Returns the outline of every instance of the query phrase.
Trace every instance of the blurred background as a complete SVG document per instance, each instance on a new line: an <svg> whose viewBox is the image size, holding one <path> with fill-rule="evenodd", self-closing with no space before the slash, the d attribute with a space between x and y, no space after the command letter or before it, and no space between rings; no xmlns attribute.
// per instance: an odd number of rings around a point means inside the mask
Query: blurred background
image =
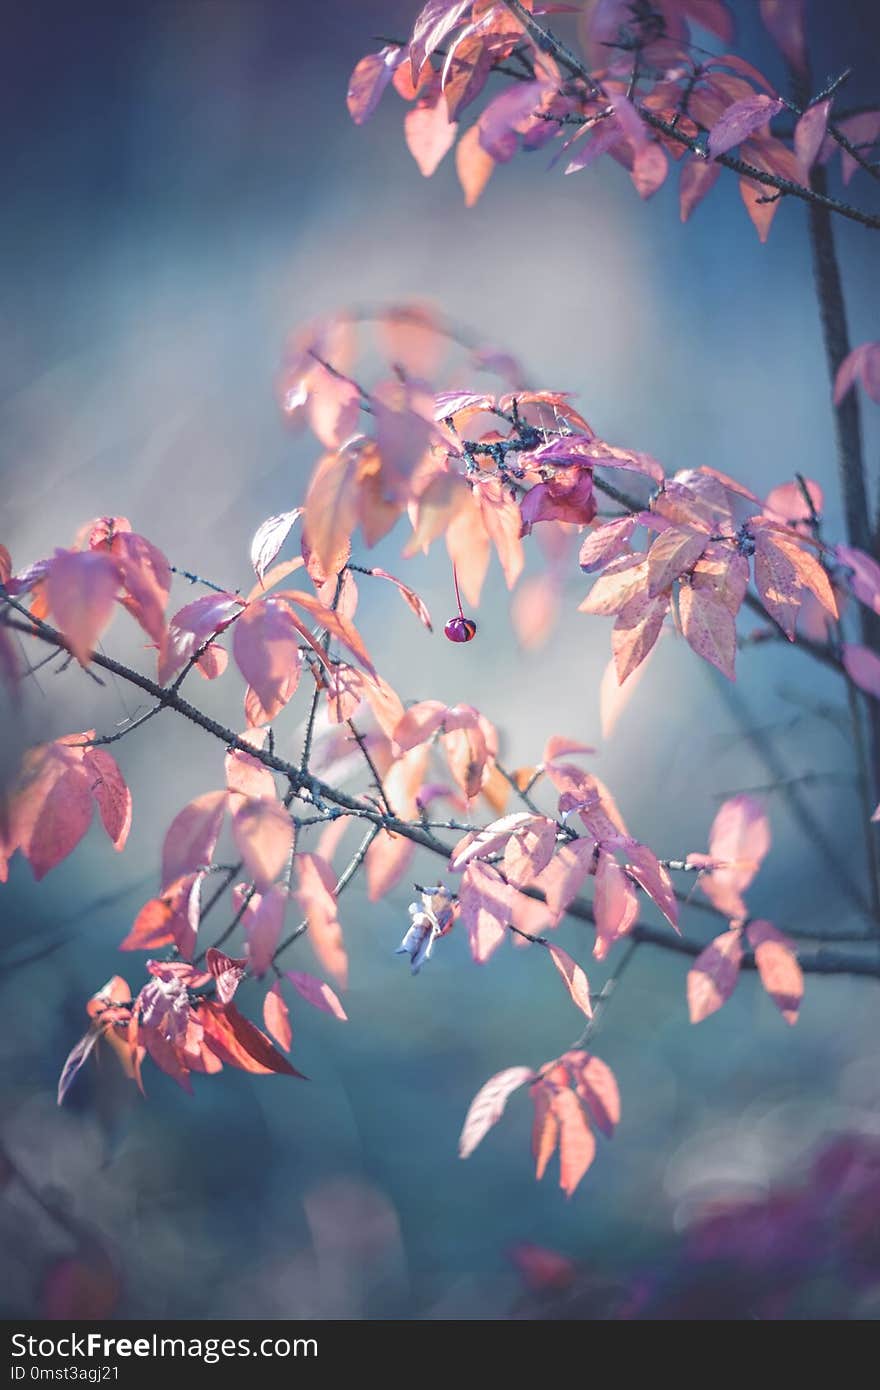
<svg viewBox="0 0 880 1390"><path fill-rule="evenodd" d="M353 887L341 912L351 964L347 1024L295 1005L293 1058L309 1083L225 1071L187 1096L151 1067L144 1103L109 1061L83 1071L62 1113L53 1104L58 1071L84 1025L84 1000L116 971L140 987L143 959L116 951L139 906L157 891L160 842L170 819L193 795L223 784L220 748L165 716L114 749L134 793L134 830L122 857L96 832L37 888L19 860L3 893L0 950L0 1301L5 1315L171 1317L875 1317L880 1311L880 1043L873 983L810 977L799 1026L788 1029L751 976L698 1032L687 1023L683 959L642 948L594 1043L621 1083L624 1120L572 1200L532 1177L529 1104L522 1095L468 1163L456 1159L457 1134L474 1091L499 1068L553 1058L579 1033L578 1016L534 953L506 948L478 970L455 932L417 980L392 953L407 925L408 883L373 905ZM646 205L613 163L568 179L539 152L498 170L475 210L465 210L450 156L430 182L421 177L401 137L402 102L390 91L371 124L356 130L344 106L355 60L411 27L416 0L44 4L5 12L0 328L3 535L18 569L68 543L91 516L124 513L180 567L249 588L248 540L262 519L299 503L320 446L287 426L275 399L286 337L310 316L354 305L422 299L522 360L533 385L568 391L604 438L653 453L669 470L710 464L764 493L799 470L824 486L827 535L843 539L825 366L802 207L783 204L762 247L729 178L682 228L674 178ZM601 740L597 687L609 653L608 621L574 611L587 588L575 565L566 585L564 621L541 649L523 657L508 621L510 598L493 561L470 648L429 636L383 586L362 585L358 623L378 665L403 697L472 702L501 728L507 764L534 763L551 732L598 745L596 764L637 836L668 857L702 849L722 797L765 787L775 844L748 898L752 913L816 934L862 930L849 886L862 875L862 846L840 690L826 672L775 642L742 650L733 688L673 640L664 642L612 738ZM92 725L107 731L138 708L131 692L72 671L31 680L23 711L3 710L5 771L26 744ZM877 6L807 4L816 78L856 65L846 103L876 99ZM854 344L877 336L877 253L870 231L836 222ZM445 550L403 569L441 623L454 610ZM737 49L781 84L783 68L750 0L739 2ZM194 693L213 714L240 724L240 684L234 675ZM144 663L133 624L120 615L106 642L115 655ZM880 410L864 403L867 458L876 466ZM586 963L591 939L570 923L558 939ZM400 574L400 528L373 555ZM849 193L865 206L879 201L861 173ZM279 735L295 751L299 704ZM693 912L688 929L708 940L713 922ZM258 1018L261 992L254 986L244 1004ZM313 969L307 945L292 966ZM437 873L418 859L412 877Z"/></svg>

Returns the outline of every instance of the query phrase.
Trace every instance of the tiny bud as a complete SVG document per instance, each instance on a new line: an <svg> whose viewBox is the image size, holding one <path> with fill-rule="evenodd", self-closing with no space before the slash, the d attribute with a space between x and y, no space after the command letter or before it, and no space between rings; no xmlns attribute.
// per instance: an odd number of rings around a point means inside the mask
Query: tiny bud
<svg viewBox="0 0 880 1390"><path fill-rule="evenodd" d="M458 643L470 642L476 635L477 626L474 620L457 615L447 621L444 628L445 635L451 641Z"/></svg>

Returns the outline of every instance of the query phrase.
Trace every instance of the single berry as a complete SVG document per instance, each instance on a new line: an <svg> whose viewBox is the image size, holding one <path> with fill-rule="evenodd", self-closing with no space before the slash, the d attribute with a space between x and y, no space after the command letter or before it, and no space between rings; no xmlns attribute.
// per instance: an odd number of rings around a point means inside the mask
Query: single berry
<svg viewBox="0 0 880 1390"><path fill-rule="evenodd" d="M473 620L457 614L447 621L444 628L445 635L451 641L458 643L470 642L476 636L477 625Z"/></svg>

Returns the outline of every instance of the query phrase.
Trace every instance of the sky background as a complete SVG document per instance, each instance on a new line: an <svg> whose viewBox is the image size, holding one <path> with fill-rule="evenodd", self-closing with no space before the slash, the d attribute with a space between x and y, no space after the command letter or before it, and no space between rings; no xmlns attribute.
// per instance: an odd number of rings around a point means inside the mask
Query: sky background
<svg viewBox="0 0 880 1390"><path fill-rule="evenodd" d="M338 307L424 299L522 360L534 385L569 391L603 438L653 453L669 470L711 464L763 493L800 470L826 488L826 533L842 538L829 400L803 208L783 204L762 247L729 178L682 228L674 179L645 205L612 163L568 179L539 152L499 169L476 209L465 210L450 158L425 181L402 142L402 104L392 91L369 126L354 128L344 107L348 73L376 36L405 34L417 7L397 0L362 3L133 3L19 6L5 18L0 326L3 535L19 568L67 543L91 516L124 513L178 565L246 589L249 539L260 521L301 501L318 446L284 425L274 391L285 340L300 322ZM376 905L352 890L342 914L352 964L347 1025L297 1008L293 1057L309 1084L225 1072L186 1097L153 1072L145 1104L108 1067L82 1075L63 1114L53 1109L56 1074L83 1025L83 1000L115 971L140 980L140 960L115 951L140 904L158 888L158 851L167 822L193 796L222 783L218 747L168 719L118 747L136 804L129 849L118 858L96 832L38 888L19 862L4 890L0 955L0 1141L57 1214L50 1219L15 1177L0 1196L0 1282L9 1315L51 1308L47 1280L74 1248L67 1216L96 1235L81 1258L114 1310L129 1316L506 1316L526 1309L507 1251L524 1240L565 1252L598 1287L649 1266L675 1269L695 1201L758 1194L798 1179L815 1147L837 1132L880 1133L876 1001L869 983L811 980L798 1029L788 1030L750 977L699 1033L687 1024L682 960L642 949L595 1045L621 1083L625 1120L572 1201L532 1177L523 1097L466 1165L455 1158L456 1136L471 1096L494 1070L553 1057L578 1034L578 1018L532 952L506 949L480 971L457 938L416 981L391 953L406 925L407 883ZM523 660L507 623L509 596L493 563L480 612L480 641L459 649L423 632L396 600L363 587L358 622L377 664L404 698L472 702L502 729L507 763L534 762L549 732L598 745L597 767L637 835L666 857L701 849L722 796L779 780L748 734L756 728L787 776L832 772L799 793L832 846L821 855L796 824L784 795L768 795L775 846L749 898L752 913L810 931L859 929L843 881L862 871L848 739L817 708L841 701L831 676L775 644L741 652L734 691L674 640L664 643L612 740L601 742L597 684L608 658L608 622L575 612L586 587L577 570L567 581L565 622L538 655ZM23 715L4 710L4 768L26 743L133 714L133 696L111 684L101 691L75 670L31 687ZM866 59L880 39L876 6L810 4L816 74L856 66L846 102L876 97ZM853 343L877 336L878 274L871 232L837 221ZM441 622L452 609L446 554L438 550L405 571ZM749 0L741 0L736 49L781 83L781 65ZM235 723L241 691L199 688L206 707ZM878 408L863 409L871 483L877 482ZM137 660L137 636L118 619L107 646ZM400 530L378 548L378 562L400 573ZM853 1290L848 1310L876 1316L880 1293ZM572 923L558 939L586 962L590 946ZM849 191L864 206L879 201L860 174ZM712 923L692 913L689 927L705 935ZM813 1307L833 1298L819 1279Z"/></svg>

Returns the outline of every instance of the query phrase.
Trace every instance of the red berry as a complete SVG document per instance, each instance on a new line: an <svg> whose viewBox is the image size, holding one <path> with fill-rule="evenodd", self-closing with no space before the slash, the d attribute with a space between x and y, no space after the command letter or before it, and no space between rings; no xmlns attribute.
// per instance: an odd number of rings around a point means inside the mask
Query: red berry
<svg viewBox="0 0 880 1390"><path fill-rule="evenodd" d="M457 615L447 621L444 628L445 635L451 642L462 643L472 641L476 634L477 626L474 620Z"/></svg>

